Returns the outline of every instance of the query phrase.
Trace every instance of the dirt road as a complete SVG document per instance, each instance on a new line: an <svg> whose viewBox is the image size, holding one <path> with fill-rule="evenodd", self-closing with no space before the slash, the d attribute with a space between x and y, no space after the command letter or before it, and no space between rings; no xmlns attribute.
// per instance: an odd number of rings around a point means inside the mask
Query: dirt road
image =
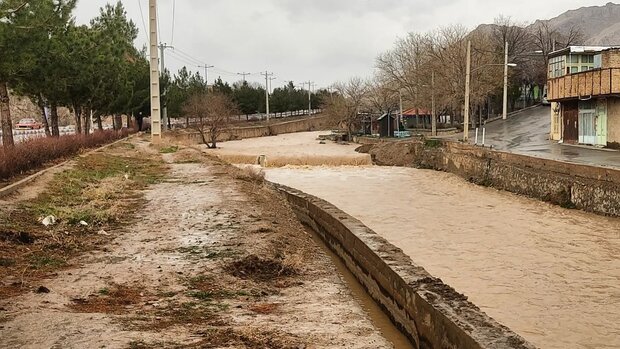
<svg viewBox="0 0 620 349"><path fill-rule="evenodd" d="M137 160L147 158L166 165L157 180L128 197L110 196L114 201L125 200L139 208L126 223L118 225L103 224L84 230L79 237L94 239L87 252L68 253L65 257L53 255L64 263L46 264L40 273L32 272L33 264L22 264L30 260L19 254L34 250L53 234L62 243L63 230L73 228L65 221L37 233L31 241L10 240L7 236L19 236L16 227L0 231L0 252L7 256L0 265L0 314L0 347L9 348L325 348L392 348L374 326L338 275L330 259L312 240L279 196L265 185L261 175L250 170L240 170L205 157L197 151L177 148L153 149L145 142L137 140L108 150L108 155ZM31 198L16 197L11 204L5 204L0 211L8 222ZM98 188L110 181L116 189L124 180L132 181L126 172L97 182ZM64 235L73 235L74 230L67 230ZM44 182L37 185L49 186L53 184Z"/></svg>

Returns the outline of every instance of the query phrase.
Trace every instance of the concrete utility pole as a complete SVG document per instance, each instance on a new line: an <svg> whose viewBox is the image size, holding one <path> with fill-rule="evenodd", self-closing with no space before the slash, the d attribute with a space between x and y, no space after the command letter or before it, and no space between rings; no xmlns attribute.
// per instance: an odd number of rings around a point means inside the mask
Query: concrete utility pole
<svg viewBox="0 0 620 349"><path fill-rule="evenodd" d="M466 142L468 141L469 124L470 102L470 89L471 67L471 41L468 41L467 46L466 72L465 91L465 95L464 118L464 128L463 141Z"/></svg>
<svg viewBox="0 0 620 349"><path fill-rule="evenodd" d="M508 66L509 68L508 61L508 43L506 40L505 45L505 50L504 71L504 79L503 100L503 108L502 119L505 120L507 119L507 115L508 93Z"/></svg>
<svg viewBox="0 0 620 349"><path fill-rule="evenodd" d="M208 92L208 84L209 86L208 79L208 69L213 68L215 66L206 64L202 66L201 65L197 66L200 68L204 68L205 76L205 82Z"/></svg>
<svg viewBox="0 0 620 349"><path fill-rule="evenodd" d="M266 73L262 73L260 74L265 76L266 87L265 91L266 99L266 116L268 122L270 119L269 100L269 77L274 75L272 74L274 73L270 73L267 71L264 72Z"/></svg>
<svg viewBox="0 0 620 349"><path fill-rule="evenodd" d="M161 143L161 109L159 75L158 59L157 16L157 7L156 0L149 0L149 14L150 58L150 72L151 94L151 136L153 143Z"/></svg>
<svg viewBox="0 0 620 349"><path fill-rule="evenodd" d="M167 105L167 102L165 98L167 92L165 88L162 95L162 99L164 104L162 110L162 118L163 128L166 129L168 128ZM161 65L160 76L164 74L165 70L165 50L168 49L172 49L174 48L164 43L159 45L161 60Z"/></svg>
<svg viewBox="0 0 620 349"><path fill-rule="evenodd" d="M399 88L399 100L400 118L397 123L399 135L400 138L400 127L402 122L403 116L403 107L402 96L402 92ZM388 114L388 118L389 120L389 116ZM388 126L388 130L389 132L389 128Z"/></svg>
<svg viewBox="0 0 620 349"><path fill-rule="evenodd" d="M437 136L437 122L436 118L435 101L435 93L434 89L435 85L435 75L434 71L432 71L431 82L432 106L432 118L431 122L432 132L432 136Z"/></svg>
<svg viewBox="0 0 620 349"><path fill-rule="evenodd" d="M309 108L308 111L308 115L311 116L312 104L311 102L312 86L314 83L310 81L309 81L305 83L309 84L308 85L308 103Z"/></svg>
<svg viewBox="0 0 620 349"><path fill-rule="evenodd" d="M246 80L246 76L248 76L252 74L250 73L243 72L241 73L237 73L237 75L241 75L243 77L243 81L245 84Z"/></svg>
<svg viewBox="0 0 620 349"><path fill-rule="evenodd" d="M272 81L276 80L278 78L274 77L270 77L269 80L269 92L272 93L273 89L272 85Z"/></svg>

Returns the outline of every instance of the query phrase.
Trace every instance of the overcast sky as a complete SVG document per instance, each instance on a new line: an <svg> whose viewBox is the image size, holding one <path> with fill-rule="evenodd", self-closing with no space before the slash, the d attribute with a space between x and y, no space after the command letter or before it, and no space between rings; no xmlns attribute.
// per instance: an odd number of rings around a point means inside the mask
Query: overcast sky
<svg viewBox="0 0 620 349"><path fill-rule="evenodd" d="M210 82L218 76L227 81L239 81L238 72L251 72L248 81L265 81L258 72L268 70L275 73L274 88L291 79L298 84L303 81L313 80L320 87L325 87L336 81L345 80L354 75L365 77L371 75L376 55L391 48L395 40L410 31L425 32L443 25L462 24L472 29L481 23L491 23L497 15L502 14L518 21L531 22L535 20L552 18L568 10L584 6L603 5L609 0L594 1L564 0L435 0L431 1L409 0L158 0L161 41L176 47L176 51L167 50L165 65L174 72L184 65L194 70L204 62L216 67L208 71ZM146 45L145 27L148 23L148 0L122 0L129 15L141 32L136 44L140 46ZM108 0L79 0L76 15L78 23L87 23ZM172 29L174 16L174 38ZM139 4L144 17L143 22Z"/></svg>

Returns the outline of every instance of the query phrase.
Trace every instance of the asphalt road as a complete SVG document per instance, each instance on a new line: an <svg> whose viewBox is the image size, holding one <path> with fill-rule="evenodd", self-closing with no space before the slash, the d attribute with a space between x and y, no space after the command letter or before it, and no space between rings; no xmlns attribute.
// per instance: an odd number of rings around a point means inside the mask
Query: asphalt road
<svg viewBox="0 0 620 349"><path fill-rule="evenodd" d="M574 145L560 144L549 140L550 124L550 106L540 106L509 117L506 121L500 120L487 124L485 145L500 150L532 156L575 163L606 167L620 168L620 152L613 150ZM470 135L470 142L474 143L474 134L473 131Z"/></svg>

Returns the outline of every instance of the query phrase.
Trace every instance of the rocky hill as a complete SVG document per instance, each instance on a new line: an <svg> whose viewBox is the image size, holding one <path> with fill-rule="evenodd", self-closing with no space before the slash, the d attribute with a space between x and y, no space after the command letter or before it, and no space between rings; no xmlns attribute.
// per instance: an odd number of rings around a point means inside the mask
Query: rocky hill
<svg viewBox="0 0 620 349"><path fill-rule="evenodd" d="M554 18L547 20L551 28L558 30L561 32L570 27L576 25L580 27L584 35L583 40L583 44L590 45L620 45L620 4L615 4L611 2L603 6L590 6L568 11Z"/></svg>

